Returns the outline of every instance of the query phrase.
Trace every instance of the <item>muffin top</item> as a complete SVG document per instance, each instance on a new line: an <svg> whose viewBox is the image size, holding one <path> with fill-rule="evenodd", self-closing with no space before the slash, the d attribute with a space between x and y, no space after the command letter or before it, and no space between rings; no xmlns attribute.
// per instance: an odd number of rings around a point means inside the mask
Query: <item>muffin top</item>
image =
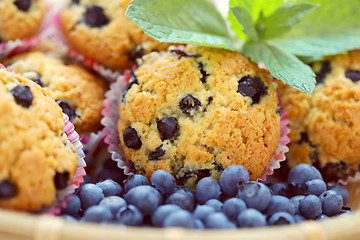
<svg viewBox="0 0 360 240"><path fill-rule="evenodd" d="M238 53L217 49L189 46L182 50L175 48L167 52L154 52L144 56L139 63L139 67L133 71L130 82L121 100L118 128L122 149L127 160L133 163L136 171L150 177L153 171L161 168L171 172L177 179L178 184L192 187L200 178L208 176L218 178L225 167L234 164L243 165L249 172L251 179L257 179L268 167L277 146L280 133L280 118L277 112L278 105L277 96L272 84L270 75Z"/></svg>
<svg viewBox="0 0 360 240"><path fill-rule="evenodd" d="M5 60L4 63L15 71L22 74L35 82L48 91L49 95L54 98L63 110L69 117L70 121L74 123L77 132L81 134L96 131L102 127L100 125L102 105L107 87L105 83L81 66L73 64L66 65L62 60L40 52L27 52Z"/></svg>
<svg viewBox="0 0 360 240"><path fill-rule="evenodd" d="M44 16L45 10L45 6L42 0L2 0L0 3L0 42L6 42L10 40L21 39L25 38L30 37L36 33L40 27Z"/></svg>
<svg viewBox="0 0 360 240"><path fill-rule="evenodd" d="M67 186L75 172L77 165L77 156L72 145L68 139L64 131L64 122L61 109L51 97L49 97L46 91L36 84L22 76L0 68L0 106L2 113L0 121L0 207L14 209L32 211L38 210L53 203L56 199L57 194Z"/></svg>
<svg viewBox="0 0 360 240"><path fill-rule="evenodd" d="M360 143L360 50L355 50L348 53L329 57L323 61L314 63L313 68L316 74L317 84L313 94L309 96L281 83L279 89L282 101L284 102L284 108L288 113L287 117L290 121L290 127L291 131L290 135L291 141L288 156L288 162L291 167L299 163L311 163L320 168L324 168L328 174L322 174L330 179L345 178L348 166L357 170L360 159L355 149L359 149ZM354 174L354 170L350 171Z"/></svg>
<svg viewBox="0 0 360 240"><path fill-rule="evenodd" d="M131 0L74 0L69 3L68 7L63 10L61 17L61 22L66 36L75 49L87 56L110 68L127 68L131 66L133 60L146 52L153 50L165 50L170 44L161 43L157 42L143 32L138 26L125 16L125 12Z"/></svg>

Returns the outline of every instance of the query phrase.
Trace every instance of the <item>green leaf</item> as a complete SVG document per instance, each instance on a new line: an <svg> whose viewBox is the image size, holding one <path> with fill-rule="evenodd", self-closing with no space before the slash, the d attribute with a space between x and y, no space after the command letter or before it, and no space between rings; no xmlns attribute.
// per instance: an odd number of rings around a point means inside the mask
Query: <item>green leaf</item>
<svg viewBox="0 0 360 240"><path fill-rule="evenodd" d="M230 0L229 5L229 14L228 19L231 24L232 30L235 32L239 39L245 41L248 39L246 34L243 31L243 26L239 23L237 19L233 14L231 10L232 7L240 7L246 10L250 15L254 24L258 19L261 12L264 16L268 16L273 13L276 9L284 5L284 1L282 0Z"/></svg>
<svg viewBox="0 0 360 240"><path fill-rule="evenodd" d="M234 50L234 40L231 38L225 21L212 3L207 0L183 0L179 1L159 0L132 0L125 14L149 35L158 41L162 42L181 43L188 43L229 49Z"/></svg>
<svg viewBox="0 0 360 240"><path fill-rule="evenodd" d="M252 59L257 62L263 62L269 70L271 75L281 80L285 83L296 89L301 91L309 95L312 93L315 87L316 80L315 79L315 75L310 67L306 65L293 55L274 46L261 42L249 42L244 45L243 51L244 55Z"/></svg>
<svg viewBox="0 0 360 240"><path fill-rule="evenodd" d="M360 47L360 19L358 15L360 8L360 0L348 0L344 1L336 0L306 0L315 4L319 4L321 5L300 20L298 25L293 26L291 30L279 39L271 40L271 44L286 51L288 51L308 61L320 59L324 56L336 54Z"/></svg>
<svg viewBox="0 0 360 240"><path fill-rule="evenodd" d="M283 6L278 9L268 17L261 18L257 23L257 25L261 24L263 31L259 33L260 38L264 40L265 39L269 39L281 36L282 35L290 30L292 26L299 22L299 19L303 17L316 7L318 5L311 3L303 2L305 3L289 3Z"/></svg>
<svg viewBox="0 0 360 240"><path fill-rule="evenodd" d="M237 20L243 27L243 31L247 36L249 40L256 41L258 38L257 32L255 28L255 25L250 14L249 13L245 8L239 7L232 7L230 10L233 15Z"/></svg>

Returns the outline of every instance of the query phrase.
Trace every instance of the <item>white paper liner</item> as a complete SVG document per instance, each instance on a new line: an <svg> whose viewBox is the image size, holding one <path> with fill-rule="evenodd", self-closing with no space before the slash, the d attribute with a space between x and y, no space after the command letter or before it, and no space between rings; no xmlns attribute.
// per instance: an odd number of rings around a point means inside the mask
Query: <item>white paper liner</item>
<svg viewBox="0 0 360 240"><path fill-rule="evenodd" d="M104 102L104 108L102 112L103 116L104 116L101 122L104 126L103 131L105 135L105 143L108 144L108 150L112 155L112 159L117 162L118 167L124 169L124 174L129 175L134 174L130 168L129 162L127 163L126 159L119 146L120 143L119 136L117 129L117 124L119 117L119 109L120 99L122 98L122 94L127 84L127 81L130 77L130 71L125 71L124 76L120 76L115 83L110 84L110 90L106 94L106 98ZM272 158L268 166L268 169L264 171L262 175L257 179L260 181L265 181L267 176L273 174L274 170L280 168L280 162L286 160L285 153L289 151L287 145L290 141L288 135L291 130L287 127L290 121L285 118L287 113L285 110L281 110L280 128L281 128L279 141L276 153Z"/></svg>
<svg viewBox="0 0 360 240"><path fill-rule="evenodd" d="M85 168L86 164L84 160L85 155L83 151L83 146L79 139L79 135L75 132L74 126L69 120L68 116L65 114L63 114L64 122L64 126L65 124L64 130L67 135L69 140L74 146L76 153L78 157L78 162L76 171L70 183L61 193L57 198L57 201L51 206L41 211L42 213L56 215L60 214L61 210L67 206L66 203L68 199L69 194L73 193L78 186L83 182L83 176L86 175Z"/></svg>

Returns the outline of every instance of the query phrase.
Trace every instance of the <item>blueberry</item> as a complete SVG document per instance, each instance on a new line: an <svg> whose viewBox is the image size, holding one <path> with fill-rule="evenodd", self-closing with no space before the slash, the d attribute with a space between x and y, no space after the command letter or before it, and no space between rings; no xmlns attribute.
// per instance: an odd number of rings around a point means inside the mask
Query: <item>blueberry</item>
<svg viewBox="0 0 360 240"><path fill-rule="evenodd" d="M62 218L67 221L73 222L77 222L78 221L77 218L74 217L70 215L61 215Z"/></svg>
<svg viewBox="0 0 360 240"><path fill-rule="evenodd" d="M92 6L87 7L86 11L83 16L84 23L91 27L100 27L104 26L110 22L107 16L106 16L102 7L96 5L92 5Z"/></svg>
<svg viewBox="0 0 360 240"><path fill-rule="evenodd" d="M290 194L295 195L302 195L306 194L307 191L306 182L311 180L318 179L323 180L321 174L315 167L308 164L299 164L292 168L289 173L287 181Z"/></svg>
<svg viewBox="0 0 360 240"><path fill-rule="evenodd" d="M24 76L31 80L39 85L39 86L44 87L44 86L41 80L41 76L39 72L27 72L22 75Z"/></svg>
<svg viewBox="0 0 360 240"><path fill-rule="evenodd" d="M186 193L192 200L193 203L195 200L194 191L193 189L182 186L176 186L174 190L174 194L175 192Z"/></svg>
<svg viewBox="0 0 360 240"><path fill-rule="evenodd" d="M238 92L244 96L249 96L252 100L252 104L256 104L260 102L261 97L267 94L267 88L261 79L261 78L248 75L241 78L238 83Z"/></svg>
<svg viewBox="0 0 360 240"><path fill-rule="evenodd" d="M57 172L56 170L56 173L54 177L54 182L56 189L61 190L67 187L70 175L68 171L65 170L64 172Z"/></svg>
<svg viewBox="0 0 360 240"><path fill-rule="evenodd" d="M278 212L286 212L292 215L296 214L295 213L295 208L292 202L287 198L282 196L276 195L275 195L271 197L269 204L266 210L266 214L269 216L271 216Z"/></svg>
<svg viewBox="0 0 360 240"><path fill-rule="evenodd" d="M179 206L172 204L165 204L167 205L163 205L157 208L153 215L151 217L152 224L156 227L163 227L163 224L166 217L171 213L181 209Z"/></svg>
<svg viewBox="0 0 360 240"><path fill-rule="evenodd" d="M205 205L212 206L216 211L217 212L222 212L223 207L223 203L220 201L216 199L212 199L208 200L205 204Z"/></svg>
<svg viewBox="0 0 360 240"><path fill-rule="evenodd" d="M238 197L242 199L246 204L248 208L254 208L260 211L261 211L265 210L268 206L270 201L271 195L271 194L268 187L261 183L254 182L250 182L242 185L239 188Z"/></svg>
<svg viewBox="0 0 360 240"><path fill-rule="evenodd" d="M287 195L287 187L285 183L276 183L272 185L270 186L272 187L270 187L273 193L273 195L278 195L286 197Z"/></svg>
<svg viewBox="0 0 360 240"><path fill-rule="evenodd" d="M337 192L341 194L343 198L343 204L346 205L347 205L350 199L350 197L349 193L347 189L339 185L335 185L335 186L330 187L329 190L332 190Z"/></svg>
<svg viewBox="0 0 360 240"><path fill-rule="evenodd" d="M216 180L210 177L205 177L198 182L196 190L195 195L196 200L201 204L203 204L207 201L211 199L219 199L221 194L221 190L220 186Z"/></svg>
<svg viewBox="0 0 360 240"><path fill-rule="evenodd" d="M323 213L329 216L331 216L339 214L343 205L343 199L341 194L335 191L331 190L326 190L328 191L323 192L319 197L320 200L322 205L322 209Z"/></svg>
<svg viewBox="0 0 360 240"><path fill-rule="evenodd" d="M232 165L228 167L222 172L220 179L220 185L224 193L228 195L230 197L236 196L238 192L239 186L243 184L248 182L250 178L249 177L248 171L243 167L238 165Z"/></svg>
<svg viewBox="0 0 360 240"><path fill-rule="evenodd" d="M130 80L124 91L122 97L122 102L125 102L126 98L126 95L127 93L134 84L138 84L137 85L139 84L136 76L134 72L132 70L131 75L131 82Z"/></svg>
<svg viewBox="0 0 360 240"><path fill-rule="evenodd" d="M315 219L318 220L324 220L329 218L327 215L323 214L320 215L320 216Z"/></svg>
<svg viewBox="0 0 360 240"><path fill-rule="evenodd" d="M206 228L215 229L235 229L236 227L236 225L230 221L226 215L224 213L220 212L216 212L208 215L208 216L205 220L204 225Z"/></svg>
<svg viewBox="0 0 360 240"><path fill-rule="evenodd" d="M124 187L126 192L127 192L131 189L137 186L146 185L150 185L149 182L145 176L139 174L135 174L131 176L126 180L124 182Z"/></svg>
<svg viewBox="0 0 360 240"><path fill-rule="evenodd" d="M138 135L136 130L134 128L130 127L129 127L124 130L123 137L124 144L128 147L134 149L140 149L140 148L142 145L142 143Z"/></svg>
<svg viewBox="0 0 360 240"><path fill-rule="evenodd" d="M191 110L196 110L201 106L201 102L196 98L190 94L186 96L180 101L179 106L182 112L185 113L190 113Z"/></svg>
<svg viewBox="0 0 360 240"><path fill-rule="evenodd" d="M188 228L192 229L196 228L196 223L195 219L190 212L186 211L187 210L180 209L169 214L165 219L163 225L165 227L176 227L174 226Z"/></svg>
<svg viewBox="0 0 360 240"><path fill-rule="evenodd" d="M199 62L198 64L200 72L202 75L201 79L200 79L202 83L205 83L208 76L210 76L210 74L209 74L204 70L204 66L203 63Z"/></svg>
<svg viewBox="0 0 360 240"><path fill-rule="evenodd" d="M349 207L347 207L343 206L339 214L340 215L345 215L353 212L353 210Z"/></svg>
<svg viewBox="0 0 360 240"><path fill-rule="evenodd" d="M170 139L173 137L174 137L178 130L178 126L177 119L173 117L163 117L161 120L157 121L157 128L160 134L162 140Z"/></svg>
<svg viewBox="0 0 360 240"><path fill-rule="evenodd" d="M64 100L62 99L58 99L60 100L56 100L57 104L59 105L62 110L62 112L66 114L69 118L70 121L72 122L77 116L75 112L68 103Z"/></svg>
<svg viewBox="0 0 360 240"><path fill-rule="evenodd" d="M176 193L172 193L166 200L166 204L173 204L178 206L183 209L190 211L192 211L194 206L194 202L193 200L187 193L175 192Z"/></svg>
<svg viewBox="0 0 360 240"><path fill-rule="evenodd" d="M197 219L201 220L203 223L207 217L212 213L215 213L216 211L214 207L207 205L197 205L193 213L193 216Z"/></svg>
<svg viewBox="0 0 360 240"><path fill-rule="evenodd" d="M170 193L174 191L175 187L175 179L168 171L160 169L154 172L151 177L151 183L160 193L165 195Z"/></svg>
<svg viewBox="0 0 360 240"><path fill-rule="evenodd" d="M306 197L302 195L299 195L292 197L290 200L294 206L295 210L295 214L300 214L299 211L299 204L301 200L305 198Z"/></svg>
<svg viewBox="0 0 360 240"><path fill-rule="evenodd" d="M279 225L294 224L295 222L295 220L293 216L286 212L278 212L276 213L270 217L269 222L268 220L268 225Z"/></svg>
<svg viewBox="0 0 360 240"><path fill-rule="evenodd" d="M360 71L358 70L347 70L346 73L346 77L350 79L354 82L355 82L360 80Z"/></svg>
<svg viewBox="0 0 360 240"><path fill-rule="evenodd" d="M124 207L127 205L125 200L122 198L118 196L108 196L101 200L99 204L101 206L103 206L109 209L112 213L115 216L117 212L118 212L120 208Z"/></svg>
<svg viewBox="0 0 360 240"><path fill-rule="evenodd" d="M161 205L162 201L162 197L160 193L154 188L150 186L146 185L141 185L143 186L138 186L131 189L124 195L124 197L128 204L130 204L134 205L144 214L151 214Z"/></svg>
<svg viewBox="0 0 360 240"><path fill-rule="evenodd" d="M31 5L31 0L15 0L14 3L17 7L20 10L25 12L28 11Z"/></svg>
<svg viewBox="0 0 360 240"><path fill-rule="evenodd" d="M209 169L203 169L191 170L189 169L184 171L186 172L181 176L177 176L177 177L176 181L177 185L184 186L187 182L190 178L192 182L193 179L197 179L195 181L196 183L201 179L205 177L209 177L211 175Z"/></svg>
<svg viewBox="0 0 360 240"><path fill-rule="evenodd" d="M151 161L158 160L162 159L160 158L165 155L165 151L162 149L162 145L161 145L158 147L153 151L151 151L148 155L148 159Z"/></svg>
<svg viewBox="0 0 360 240"><path fill-rule="evenodd" d="M80 2L80 0L72 0L72 3L75 4L79 4Z"/></svg>
<svg viewBox="0 0 360 240"><path fill-rule="evenodd" d="M202 221L198 219L195 219L196 229L205 229L205 227Z"/></svg>
<svg viewBox="0 0 360 240"><path fill-rule="evenodd" d="M11 92L14 97L17 104L28 109L31 105L34 97L29 87L27 86L19 85L17 86L11 90Z"/></svg>
<svg viewBox="0 0 360 240"><path fill-rule="evenodd" d="M174 50L169 51L178 55L179 55L179 58L184 57L194 58L198 58L202 56L200 54L192 55L189 54L183 51L178 49L174 49Z"/></svg>
<svg viewBox="0 0 360 240"><path fill-rule="evenodd" d="M247 228L258 227L266 226L266 219L264 215L262 213L255 209L249 208L251 209L247 209L240 213L240 214L237 219L237 223L239 227L243 228Z"/></svg>
<svg viewBox="0 0 360 240"><path fill-rule="evenodd" d="M322 205L320 200L317 196L313 195L308 195L302 200L300 200L299 205L299 211L301 215L308 219L316 219L322 212Z"/></svg>
<svg viewBox="0 0 360 240"><path fill-rule="evenodd" d="M84 214L81 220L83 221L92 222L108 222L112 220L113 218L113 216L110 210L107 208L103 206L100 206L96 205L98 206L92 206L85 210Z"/></svg>
<svg viewBox="0 0 360 240"><path fill-rule="evenodd" d="M0 182L0 200L3 199L9 199L15 196L16 196L17 188L15 184L12 181L8 180L4 180Z"/></svg>
<svg viewBox="0 0 360 240"><path fill-rule="evenodd" d="M133 205L129 205L121 208L116 215L116 218L119 223L131 226L137 226L142 224L144 217L140 210L135 206Z"/></svg>
<svg viewBox="0 0 360 240"><path fill-rule="evenodd" d="M321 67L321 69L317 72L316 73L316 83L318 84L323 83L324 80L327 74L331 72L331 66L329 61L323 61Z"/></svg>
<svg viewBox="0 0 360 240"><path fill-rule="evenodd" d="M79 198L76 194L70 194L66 203L66 207L61 210L62 214L67 214L73 216L77 216L80 210L81 206L81 202Z"/></svg>
<svg viewBox="0 0 360 240"><path fill-rule="evenodd" d="M89 183L82 186L77 193L79 197L81 202L81 206L83 210L85 210L90 207L94 205L97 205L104 197L103 191L102 191L100 187L99 187L94 184Z"/></svg>
<svg viewBox="0 0 360 240"><path fill-rule="evenodd" d="M225 201L223 205L223 211L231 221L236 221L239 214L243 211L247 209L246 205L244 201L238 198L230 198Z"/></svg>
<svg viewBox="0 0 360 240"><path fill-rule="evenodd" d="M122 196L123 194L123 190L121 186L116 182L110 179L107 179L107 180L96 183L97 186L101 188L103 192L105 197L110 196Z"/></svg>
<svg viewBox="0 0 360 240"><path fill-rule="evenodd" d="M302 217L304 216L299 215L295 215L294 218L295 223L297 223L301 222L306 221L306 218Z"/></svg>
<svg viewBox="0 0 360 240"><path fill-rule="evenodd" d="M314 179L309 181L308 181L305 183L307 188L307 192L306 194L310 195L310 194L314 195L319 196L325 191L326 191L326 183L322 180L318 179Z"/></svg>

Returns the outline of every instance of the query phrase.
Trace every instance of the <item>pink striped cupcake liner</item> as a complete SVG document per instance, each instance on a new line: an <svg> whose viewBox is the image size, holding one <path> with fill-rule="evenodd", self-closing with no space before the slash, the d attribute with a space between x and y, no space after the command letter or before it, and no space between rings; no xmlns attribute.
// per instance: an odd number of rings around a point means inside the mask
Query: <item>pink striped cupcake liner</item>
<svg viewBox="0 0 360 240"><path fill-rule="evenodd" d="M119 146L120 143L119 136L117 129L117 122L120 116L119 113L119 107L120 101L122 94L126 87L127 83L130 78L130 70L125 71L123 76L118 77L117 81L110 85L110 90L106 94L106 98L104 102L104 108L102 112L103 116L104 116L101 122L104 126L103 131L105 135L105 143L108 144L108 150L111 154L112 159L117 162L118 167L124 170L125 175L130 175L134 174L129 163L127 163L126 159ZM268 169L264 171L258 180L261 181L265 181L268 176L273 174L274 170L280 168L280 163L286 159L285 155L289 150L287 145L290 141L288 135L290 131L288 127L289 121L286 117L286 111L281 109L281 114L280 125L281 129L280 133L280 137L276 151L276 153L268 165Z"/></svg>

